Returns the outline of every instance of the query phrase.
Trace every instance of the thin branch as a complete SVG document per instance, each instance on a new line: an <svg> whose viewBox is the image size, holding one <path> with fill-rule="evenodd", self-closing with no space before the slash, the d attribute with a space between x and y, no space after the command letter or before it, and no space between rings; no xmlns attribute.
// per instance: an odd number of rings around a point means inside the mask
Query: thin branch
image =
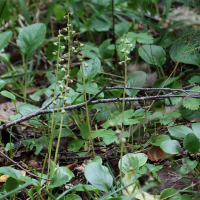
<svg viewBox="0 0 200 200"><path fill-rule="evenodd" d="M0 154L2 154L2 156L10 161L14 164L19 168L23 170L30 175L44 180L51 181L51 179L47 179L36 175L23 168L23 167L16 162L10 158L5 154L1 151L0 150Z"/></svg>
<svg viewBox="0 0 200 200"><path fill-rule="evenodd" d="M106 89L106 84L105 84L102 89L88 100L87 103L91 102L93 99Z"/></svg>
<svg viewBox="0 0 200 200"><path fill-rule="evenodd" d="M200 98L200 96L194 95L179 95L168 94L164 95L151 96L141 97L133 97L135 98L127 97L126 96L125 101L138 101L143 100L141 101L148 100L161 100L166 98L177 97L185 98L189 97L196 98ZM0 125L0 130L2 130L6 128L8 128L19 123L29 119L38 115L52 113L53 111L53 109L42 110L40 109L36 111L20 118L11 122L4 124L1 127ZM100 99L89 102L88 105L92 105L100 103L117 102L122 102L123 100L123 98L112 98L108 99ZM85 105L85 101L84 103L76 104L77 105L66 106L65 108L66 112L68 110L72 110L84 107ZM54 108L54 112L56 112L58 111L57 107L55 110ZM61 112L61 109L60 110Z"/></svg>

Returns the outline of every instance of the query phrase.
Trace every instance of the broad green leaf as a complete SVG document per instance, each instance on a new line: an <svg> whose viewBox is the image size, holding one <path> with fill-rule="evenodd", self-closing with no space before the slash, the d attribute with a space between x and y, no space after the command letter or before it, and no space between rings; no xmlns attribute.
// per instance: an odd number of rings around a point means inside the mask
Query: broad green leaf
<svg viewBox="0 0 200 200"><path fill-rule="evenodd" d="M181 116L181 114L176 112L170 112L168 113L167 113L163 116L166 117L170 117L177 118Z"/></svg>
<svg viewBox="0 0 200 200"><path fill-rule="evenodd" d="M20 118L22 116L19 114L15 114L17 115L10 115L9 117L9 121L13 121Z"/></svg>
<svg viewBox="0 0 200 200"><path fill-rule="evenodd" d="M103 162L101 157L99 156L95 156L93 160L92 161L92 162L96 162L100 164L104 163Z"/></svg>
<svg viewBox="0 0 200 200"><path fill-rule="evenodd" d="M187 194L185 194L181 196L181 200L192 200L192 198ZM195 200L197 200L196 198Z"/></svg>
<svg viewBox="0 0 200 200"><path fill-rule="evenodd" d="M138 158L135 154L131 153L129 153L125 155L122 158L122 171L124 174L129 173L134 173L134 174L138 172L140 164L140 162ZM119 159L118 166L120 169L120 162L121 162Z"/></svg>
<svg viewBox="0 0 200 200"><path fill-rule="evenodd" d="M99 46L99 50L101 57L101 59L105 59L106 57L107 52L108 50L108 46L109 46L112 39L108 39L106 40Z"/></svg>
<svg viewBox="0 0 200 200"><path fill-rule="evenodd" d="M0 50L7 46L9 42L10 37L11 39L12 33L11 31L5 31L7 32L0 33Z"/></svg>
<svg viewBox="0 0 200 200"><path fill-rule="evenodd" d="M36 92L28 96L33 100L36 101L38 101L40 100L40 95L42 94L43 90L37 90Z"/></svg>
<svg viewBox="0 0 200 200"><path fill-rule="evenodd" d="M71 141L70 140L68 150L73 152L76 151L77 151L81 148L85 141L84 140L76 139Z"/></svg>
<svg viewBox="0 0 200 200"><path fill-rule="evenodd" d="M139 167L143 166L147 161L148 158L146 154L142 153L135 153L137 154L133 154L138 158L139 162Z"/></svg>
<svg viewBox="0 0 200 200"><path fill-rule="evenodd" d="M129 29L128 22L126 21L119 23L115 25L115 34L119 37L120 37L124 34L128 32Z"/></svg>
<svg viewBox="0 0 200 200"><path fill-rule="evenodd" d="M112 89L114 90L109 90L109 92L110 92L117 98L121 97L123 92L123 89ZM122 87L122 85L118 85L115 87Z"/></svg>
<svg viewBox="0 0 200 200"><path fill-rule="evenodd" d="M183 165L180 169L180 173L183 175L188 173L196 167L198 163L196 160L193 160L193 161L187 158L183 158L182 162L183 164Z"/></svg>
<svg viewBox="0 0 200 200"><path fill-rule="evenodd" d="M67 100L66 103L68 104L72 104L77 98L80 94L81 93L75 92L71 87L67 96Z"/></svg>
<svg viewBox="0 0 200 200"><path fill-rule="evenodd" d="M200 83L200 76L193 76L189 81L190 84Z"/></svg>
<svg viewBox="0 0 200 200"><path fill-rule="evenodd" d="M121 39L126 39L131 43L129 44L133 44L132 45L131 49L128 45L127 49L128 51L132 51L135 47L136 41L136 35L138 34L131 32L127 32L129 33L125 34L116 41L116 44L119 44L117 48L117 52L118 56L120 59L121 61L124 57L124 53L121 52L121 50L126 48L126 44L125 43L121 43Z"/></svg>
<svg viewBox="0 0 200 200"><path fill-rule="evenodd" d="M5 149L5 151L8 151L13 149L14 148L14 144L12 143L7 143Z"/></svg>
<svg viewBox="0 0 200 200"><path fill-rule="evenodd" d="M143 44L152 44L154 39L151 34L145 33L140 33L136 35L137 42Z"/></svg>
<svg viewBox="0 0 200 200"><path fill-rule="evenodd" d="M197 123L192 123L192 127L194 134L198 137L196 138L200 139L200 123L199 122Z"/></svg>
<svg viewBox="0 0 200 200"><path fill-rule="evenodd" d="M75 177L72 171L69 169L65 167L60 167L55 170L55 175L58 174L60 174L64 176L64 175L68 176L69 180L73 177Z"/></svg>
<svg viewBox="0 0 200 200"><path fill-rule="evenodd" d="M103 140L106 145L108 145L114 142L117 138L117 137L114 131L110 129L103 131L99 131L99 130L94 132L92 135L93 138L98 137L103 137Z"/></svg>
<svg viewBox="0 0 200 200"><path fill-rule="evenodd" d="M191 120L199 118L200 114L200 110L199 109L197 110L189 110L185 108L182 106L179 108L179 110L183 118L190 121Z"/></svg>
<svg viewBox="0 0 200 200"><path fill-rule="evenodd" d="M61 137L70 137L74 138L74 134L70 129L66 128L62 128ZM55 137L57 137L59 134L59 130L61 129L57 129L56 131L55 129L54 136Z"/></svg>
<svg viewBox="0 0 200 200"><path fill-rule="evenodd" d="M174 123L175 122L171 119L165 118L161 119L160 118L159 122L164 125L172 126Z"/></svg>
<svg viewBox="0 0 200 200"><path fill-rule="evenodd" d="M161 194L160 199L166 198L178 192L177 191L177 190L169 188L170 189L167 189L163 190ZM181 200L181 197L181 196L179 193L178 196L176 195L174 196L180 197L180 198L175 199L177 200ZM171 197L170 199L172 200Z"/></svg>
<svg viewBox="0 0 200 200"><path fill-rule="evenodd" d="M90 83L92 82L92 80L98 73L100 71L101 63L99 59L99 58L96 57L87 61L84 61L82 65L84 74L85 80L86 81ZM80 73L79 71L78 76L81 76L82 77L82 72L80 68ZM89 66L85 67L85 64ZM82 78L80 79L82 80Z"/></svg>
<svg viewBox="0 0 200 200"><path fill-rule="evenodd" d="M199 109L200 104L200 100L196 98L186 98L188 99L184 99L183 102L183 106L188 109L192 110L196 110Z"/></svg>
<svg viewBox="0 0 200 200"><path fill-rule="evenodd" d="M95 187L100 190L105 191L110 191L110 189L113 183L113 179L107 167L103 166L96 162L91 162L93 163L89 163L85 168L85 176L88 181Z"/></svg>
<svg viewBox="0 0 200 200"><path fill-rule="evenodd" d="M21 172L20 171L10 167L0 167L0 173L8 175L13 178L18 180L22 180L21 179L23 176Z"/></svg>
<svg viewBox="0 0 200 200"><path fill-rule="evenodd" d="M63 20L63 18L66 14L66 9L63 5L57 4L56 6L55 4L54 10L54 14L58 21L59 20Z"/></svg>
<svg viewBox="0 0 200 200"><path fill-rule="evenodd" d="M160 146L162 142L167 140L171 140L171 138L167 135L158 135L160 136L155 136L152 140L151 142L150 140L150 143L156 146Z"/></svg>
<svg viewBox="0 0 200 200"><path fill-rule="evenodd" d="M69 181L69 177L66 175L61 174L57 174L55 175L54 175L53 179L52 177L51 185L47 186L49 188L53 188L58 187L62 185L67 183Z"/></svg>
<svg viewBox="0 0 200 200"><path fill-rule="evenodd" d="M26 54L29 54L34 50L41 45L45 37L46 33L46 28L45 24L41 23L36 23L38 24L33 24L26 27L20 32L18 37L17 40L17 44L21 51Z"/></svg>
<svg viewBox="0 0 200 200"><path fill-rule="evenodd" d="M0 79L0 91L6 83L6 82Z"/></svg>
<svg viewBox="0 0 200 200"><path fill-rule="evenodd" d="M6 180L5 187L6 192L9 192L19 187L19 182L15 179L12 177L10 177Z"/></svg>
<svg viewBox="0 0 200 200"><path fill-rule="evenodd" d="M23 104L19 106L18 109L20 113L24 116L25 116L39 109L39 107L29 104ZM39 117L38 115L37 117Z"/></svg>
<svg viewBox="0 0 200 200"><path fill-rule="evenodd" d="M9 98L15 102L16 102L16 99L14 95L10 92L4 90L0 92L0 94L8 98Z"/></svg>
<svg viewBox="0 0 200 200"><path fill-rule="evenodd" d="M80 133L83 139L85 140L89 140L90 139L90 135L88 125L88 123L82 123L80 127Z"/></svg>
<svg viewBox="0 0 200 200"><path fill-rule="evenodd" d="M83 199L79 196L75 194L69 194L65 196L65 200L81 200Z"/></svg>
<svg viewBox="0 0 200 200"><path fill-rule="evenodd" d="M40 122L36 120L29 120L29 124L36 127L44 127L44 125Z"/></svg>
<svg viewBox="0 0 200 200"><path fill-rule="evenodd" d="M147 74L145 72L141 71L137 71L132 73L131 73L128 78L127 85L129 87L143 87L144 84L146 80ZM139 91L140 90L127 89L126 91L127 95L129 95L131 97L135 97L135 96Z"/></svg>
<svg viewBox="0 0 200 200"><path fill-rule="evenodd" d="M0 18L1 20L4 19L8 18L11 14L11 9L9 9L9 8L8 4L9 6L8 1L6 4L5 1L0 1L0 9L2 12Z"/></svg>
<svg viewBox="0 0 200 200"><path fill-rule="evenodd" d="M192 133L193 131L189 128L187 126L179 125L178 126L170 127L168 127L168 130L171 135L175 137L181 137L185 138L188 133Z"/></svg>
<svg viewBox="0 0 200 200"><path fill-rule="evenodd" d="M176 140L167 140L163 142L162 142L160 146L163 151L169 154L179 154L181 149L181 147L178 141Z"/></svg>
<svg viewBox="0 0 200 200"><path fill-rule="evenodd" d="M170 56L172 60L176 63L178 62L180 58L181 58L180 62L183 63L187 64L191 64L195 65L200 66L200 60L198 51L194 48L196 47L192 45L193 44L189 45L185 42L184 42L180 41L182 42L177 42L174 44L172 46L170 50ZM188 52L184 54L183 53L185 52ZM191 50L194 49L196 50ZM183 54L183 57L182 55Z"/></svg>
<svg viewBox="0 0 200 200"><path fill-rule="evenodd" d="M184 149L185 147L189 152L193 153L197 153L199 151L200 147L200 143L197 137L194 133L188 133L185 138L183 142Z"/></svg>
<svg viewBox="0 0 200 200"><path fill-rule="evenodd" d="M89 27L91 31L95 31L93 30L100 32L108 31L110 28L112 24L110 20L104 15L101 14L102 17L103 15L106 19L105 20L101 18L101 19L96 17L91 20L91 22L90 27Z"/></svg>
<svg viewBox="0 0 200 200"><path fill-rule="evenodd" d="M166 61L166 55L165 51L161 46L151 45L144 45L140 46L138 51L141 58L147 62L147 63L161 67L162 67L162 66Z"/></svg>

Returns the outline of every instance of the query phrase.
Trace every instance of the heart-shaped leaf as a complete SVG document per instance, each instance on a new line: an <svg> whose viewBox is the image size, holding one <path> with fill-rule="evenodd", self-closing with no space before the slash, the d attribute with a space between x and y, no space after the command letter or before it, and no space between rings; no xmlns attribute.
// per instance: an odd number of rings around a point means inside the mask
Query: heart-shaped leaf
<svg viewBox="0 0 200 200"><path fill-rule="evenodd" d="M144 45L140 46L138 51L140 56L141 56L141 58L147 62L147 63L161 67L162 67L162 66L166 61L166 55L165 51L161 46L151 45Z"/></svg>
<svg viewBox="0 0 200 200"><path fill-rule="evenodd" d="M45 24L41 23L36 23L38 24L33 24L26 27L21 31L20 31L19 35L17 39L17 44L20 49L23 53L29 54L34 50L41 45L45 37L46 33L46 28Z"/></svg>
<svg viewBox="0 0 200 200"><path fill-rule="evenodd" d="M163 151L169 154L179 154L181 149L181 147L178 141L176 140L167 140L163 142L162 142L160 146Z"/></svg>
<svg viewBox="0 0 200 200"><path fill-rule="evenodd" d="M105 191L109 191L113 183L113 179L107 167L103 166L96 162L91 162L93 163L89 163L85 168L85 176L88 181L95 187L100 190Z"/></svg>

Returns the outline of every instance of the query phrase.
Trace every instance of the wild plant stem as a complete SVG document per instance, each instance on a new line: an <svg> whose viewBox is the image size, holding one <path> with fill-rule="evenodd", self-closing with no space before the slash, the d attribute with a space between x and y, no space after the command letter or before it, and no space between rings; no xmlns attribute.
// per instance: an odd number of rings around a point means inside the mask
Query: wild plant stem
<svg viewBox="0 0 200 200"><path fill-rule="evenodd" d="M90 141L92 146L93 156L94 157L95 157L95 153L94 149L92 136L90 123L89 120L89 116L87 102L86 92L85 81L83 67L83 63L81 63L82 77L83 82L84 94L85 103L86 109L86 113L88 126L90 137Z"/></svg>
<svg viewBox="0 0 200 200"><path fill-rule="evenodd" d="M125 96L126 92L127 78L127 56L126 54L127 46L126 44L125 53L125 58L124 62L125 70L124 87L123 95L122 110L122 138L124 135L124 119L125 103ZM122 141L121 144L121 148L120 163L120 185L121 187L122 179L122 159L123 155L124 141Z"/></svg>

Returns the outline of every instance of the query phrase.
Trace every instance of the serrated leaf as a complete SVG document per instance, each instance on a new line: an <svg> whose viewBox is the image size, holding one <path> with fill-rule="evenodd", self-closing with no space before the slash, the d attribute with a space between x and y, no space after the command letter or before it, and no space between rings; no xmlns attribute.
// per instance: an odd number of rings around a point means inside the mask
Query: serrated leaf
<svg viewBox="0 0 200 200"><path fill-rule="evenodd" d="M188 98L185 100L184 98L183 102L183 106L188 109L193 110L197 110L199 108L200 104L200 100L196 98Z"/></svg>
<svg viewBox="0 0 200 200"><path fill-rule="evenodd" d="M173 44L170 50L170 56L173 61L177 63L181 57L180 63L191 64L195 65L200 66L200 59L198 51L196 50L194 45L192 44L189 45L185 42L178 42L174 44ZM187 52L188 53L183 53L185 52ZM193 49L195 50L192 50ZM183 54L183 57L182 55Z"/></svg>
<svg viewBox="0 0 200 200"><path fill-rule="evenodd" d="M39 109L39 107L29 104L21 104L18 108L19 112L24 116L25 116ZM36 116L36 118L39 118L39 116Z"/></svg>
<svg viewBox="0 0 200 200"><path fill-rule="evenodd" d="M125 54L120 51L126 47L126 44L125 43L121 43L121 39L127 39L130 43L130 44L134 45L130 48L129 46L127 49L128 51L132 51L135 47L136 42L136 38L137 34L132 32L127 32L129 33L125 34L116 41L116 44L119 44L117 48L117 52L118 56L120 59L121 60L123 59L124 55Z"/></svg>
<svg viewBox="0 0 200 200"><path fill-rule="evenodd" d="M152 44L154 39L151 34L145 33L139 33L139 35L138 33L136 37L137 39L138 44L139 43L146 44Z"/></svg>
<svg viewBox="0 0 200 200"><path fill-rule="evenodd" d="M200 76L193 76L189 81L190 84L200 83Z"/></svg>
<svg viewBox="0 0 200 200"><path fill-rule="evenodd" d="M127 21L126 21L119 23L115 25L115 34L119 37L120 37L124 34L128 32L129 28Z"/></svg>

